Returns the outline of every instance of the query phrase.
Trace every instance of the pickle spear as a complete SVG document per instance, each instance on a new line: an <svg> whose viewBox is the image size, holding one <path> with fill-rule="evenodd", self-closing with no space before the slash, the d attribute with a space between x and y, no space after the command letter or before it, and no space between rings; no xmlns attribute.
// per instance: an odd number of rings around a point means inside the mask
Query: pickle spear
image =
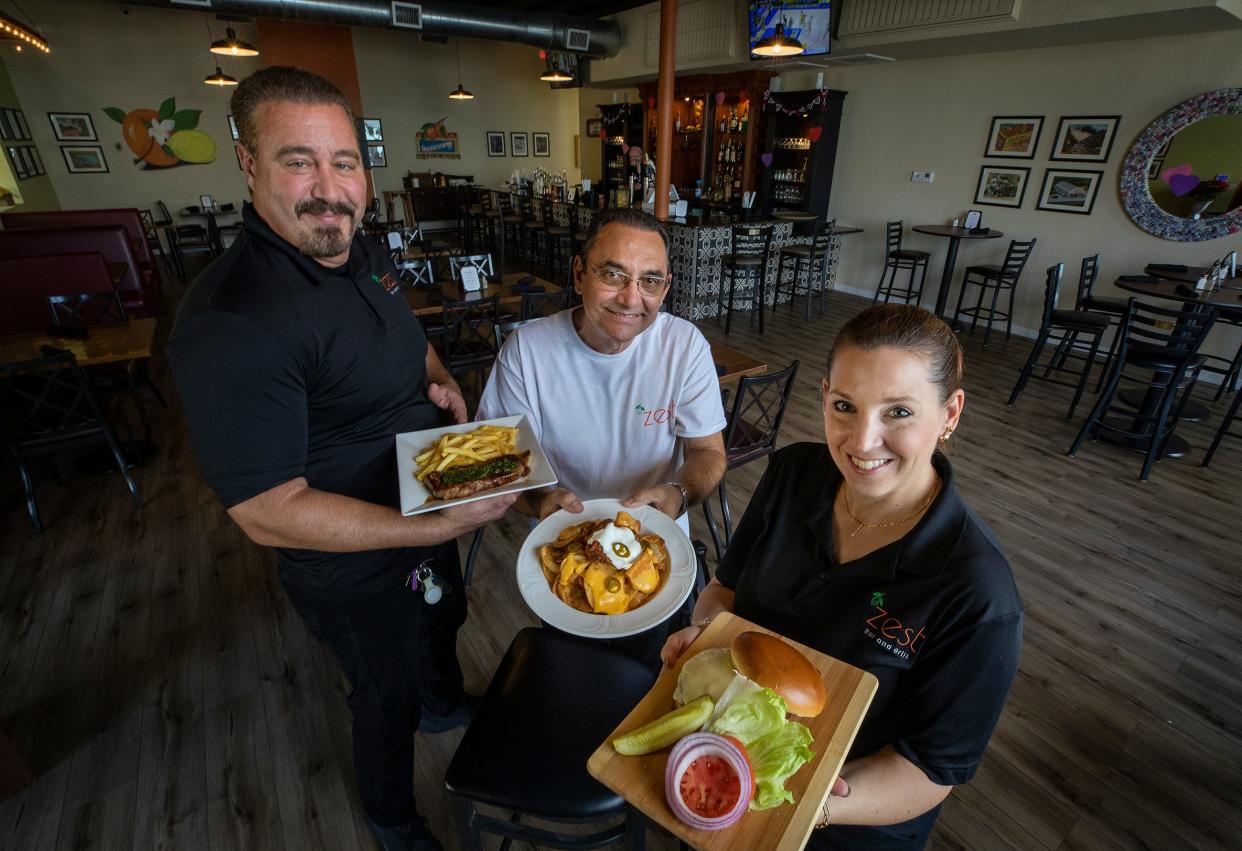
<svg viewBox="0 0 1242 851"><path fill-rule="evenodd" d="M679 708L672 710L659 718L613 740L614 750L623 755L640 755L654 752L670 745L699 728L711 715L715 706L713 699L708 695L703 695Z"/></svg>

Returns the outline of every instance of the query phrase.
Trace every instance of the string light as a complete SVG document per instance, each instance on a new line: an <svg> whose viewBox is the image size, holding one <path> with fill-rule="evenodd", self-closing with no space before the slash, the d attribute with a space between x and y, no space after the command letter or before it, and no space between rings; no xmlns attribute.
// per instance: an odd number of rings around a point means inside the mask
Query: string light
<svg viewBox="0 0 1242 851"><path fill-rule="evenodd" d="M45 53L51 53L46 41L37 31L18 22L0 11L0 37L11 38L19 42L24 42ZM22 43L15 44L17 52L22 50Z"/></svg>

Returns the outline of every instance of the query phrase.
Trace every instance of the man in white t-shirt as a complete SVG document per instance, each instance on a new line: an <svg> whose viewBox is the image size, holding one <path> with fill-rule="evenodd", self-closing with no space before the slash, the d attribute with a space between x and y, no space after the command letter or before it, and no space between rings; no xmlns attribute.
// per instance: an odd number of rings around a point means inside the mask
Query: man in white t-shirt
<svg viewBox="0 0 1242 851"><path fill-rule="evenodd" d="M706 498L724 475L726 463L722 432L726 424L716 372L707 341L692 323L659 311L669 287L668 236L656 218L636 210L622 209L596 215L573 269L574 285L583 302L581 307L521 326L504 342L479 405L479 419L525 414L559 479L558 487L524 493L513 507L540 520L559 509L578 514L586 498L618 498L629 506L652 505L671 517L689 534L688 508ZM658 669L660 648L671 627L680 629L688 617L689 608L641 634L607 643Z"/></svg>
<svg viewBox="0 0 1242 851"><path fill-rule="evenodd" d="M597 215L573 267L574 286L584 302L581 307L521 326L505 341L479 404L479 419L525 414L559 479L559 487L524 493L514 507L540 520L559 508L574 513L582 511L581 500L603 497L622 499L628 506L650 504L677 520L690 532L686 510L706 497L724 475L726 461L722 433L726 423L709 343L692 323L659 311L669 288L667 234L657 219L634 209L620 209Z"/></svg>

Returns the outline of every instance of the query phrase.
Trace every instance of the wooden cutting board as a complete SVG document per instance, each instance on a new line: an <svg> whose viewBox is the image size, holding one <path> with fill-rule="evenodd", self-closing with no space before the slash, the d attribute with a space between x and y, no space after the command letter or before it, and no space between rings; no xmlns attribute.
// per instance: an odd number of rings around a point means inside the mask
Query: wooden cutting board
<svg viewBox="0 0 1242 851"><path fill-rule="evenodd" d="M673 694L683 663L700 650L729 646L737 634L750 630L776 634L731 613L722 613L700 635L671 671L664 671L648 693L587 760L589 773L669 831L700 851L732 849L770 849L774 851L795 851L804 847L879 684L873 675L798 643L784 639L807 657L824 678L828 696L824 710L815 719L797 719L812 731L814 757L785 782L785 787L793 793L796 803L747 814L732 827L717 831L696 831L677 819L665 801L664 776L670 748L643 756L621 756L610 744L615 737L650 722L673 708Z"/></svg>

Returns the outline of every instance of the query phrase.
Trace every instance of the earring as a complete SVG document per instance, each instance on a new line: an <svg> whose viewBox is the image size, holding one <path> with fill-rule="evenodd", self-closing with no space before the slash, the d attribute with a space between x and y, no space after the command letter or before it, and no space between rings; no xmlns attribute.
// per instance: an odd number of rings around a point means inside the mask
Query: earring
<svg viewBox="0 0 1242 851"><path fill-rule="evenodd" d="M949 428L939 437L938 442L943 445L949 440L953 433L953 429Z"/></svg>

